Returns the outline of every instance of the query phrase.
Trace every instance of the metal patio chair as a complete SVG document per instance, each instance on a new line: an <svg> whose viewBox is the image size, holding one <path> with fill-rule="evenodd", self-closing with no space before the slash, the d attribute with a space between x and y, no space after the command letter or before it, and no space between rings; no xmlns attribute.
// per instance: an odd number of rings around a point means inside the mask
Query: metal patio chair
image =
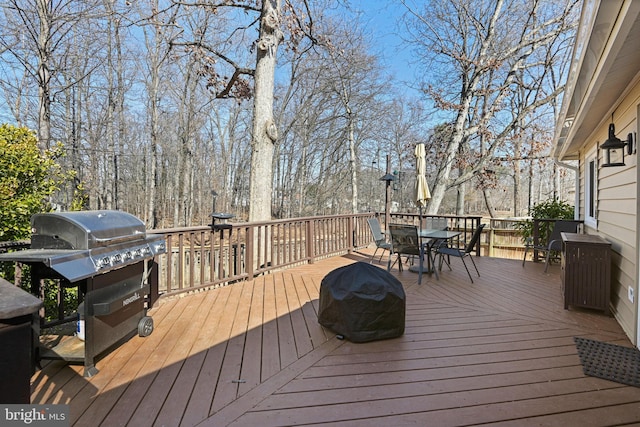
<svg viewBox="0 0 640 427"><path fill-rule="evenodd" d="M581 222L582 221L570 220L559 220L554 223L551 233L548 238L547 243L541 244L536 244L530 236L525 243L525 249L522 266L524 267L527 255L530 250L545 252L546 253L545 260L545 272L547 272L550 260L550 256L552 252L562 252L562 240L561 233L563 232L576 233Z"/></svg>
<svg viewBox="0 0 640 427"><path fill-rule="evenodd" d="M384 255L385 250L390 251L391 249L391 244L387 241L385 236L381 230L380 224L377 218L369 218L367 221L375 243L376 244L376 248L373 254L370 259L371 264L378 250L382 248L382 253L379 260L381 260Z"/></svg>
<svg viewBox="0 0 640 427"><path fill-rule="evenodd" d="M418 234L418 229L415 225L395 224L389 224L388 228L391 238L391 251L388 262L387 269L389 272L392 266L391 261L393 254L397 255L396 260L399 266L399 270L402 271L402 264L401 255L409 255L418 256L419 260L418 283L420 286L422 280L424 256L424 247Z"/></svg>
<svg viewBox="0 0 640 427"><path fill-rule="evenodd" d="M441 271L443 259L451 271L450 257L456 257L461 259L472 283L473 283L473 279L464 259L468 256L471 260L473 265L479 277L481 277L474 260L470 253L475 250L476 245L486 224L480 224L473 234L471 239L467 244L464 249L447 247L440 247L436 250L439 255L439 268ZM444 256L446 256L447 260L444 260Z"/></svg>

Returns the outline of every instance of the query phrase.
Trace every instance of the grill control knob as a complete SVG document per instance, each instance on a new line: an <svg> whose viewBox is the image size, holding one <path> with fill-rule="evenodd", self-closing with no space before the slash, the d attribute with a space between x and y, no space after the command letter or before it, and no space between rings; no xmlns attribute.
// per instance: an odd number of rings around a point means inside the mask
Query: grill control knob
<svg viewBox="0 0 640 427"><path fill-rule="evenodd" d="M110 265L110 261L109 257L104 257L101 261L101 263L100 267L105 267Z"/></svg>

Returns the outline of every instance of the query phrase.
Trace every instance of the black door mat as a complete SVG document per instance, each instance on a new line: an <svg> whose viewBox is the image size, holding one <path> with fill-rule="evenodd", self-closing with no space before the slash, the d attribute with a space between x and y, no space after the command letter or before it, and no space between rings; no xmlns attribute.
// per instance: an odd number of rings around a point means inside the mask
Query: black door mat
<svg viewBox="0 0 640 427"><path fill-rule="evenodd" d="M593 376L628 385L640 387L640 352L637 348L626 347L588 339L574 337L577 349L583 368L585 375Z"/></svg>

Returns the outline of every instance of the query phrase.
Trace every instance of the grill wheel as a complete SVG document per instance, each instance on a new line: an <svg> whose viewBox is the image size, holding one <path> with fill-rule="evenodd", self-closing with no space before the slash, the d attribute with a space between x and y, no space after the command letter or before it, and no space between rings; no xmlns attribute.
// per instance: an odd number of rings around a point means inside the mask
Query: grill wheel
<svg viewBox="0 0 640 427"><path fill-rule="evenodd" d="M144 316L144 317L140 319L138 326L138 333L140 337L146 337L150 335L153 331L154 326L153 324L153 320L152 318L148 316Z"/></svg>

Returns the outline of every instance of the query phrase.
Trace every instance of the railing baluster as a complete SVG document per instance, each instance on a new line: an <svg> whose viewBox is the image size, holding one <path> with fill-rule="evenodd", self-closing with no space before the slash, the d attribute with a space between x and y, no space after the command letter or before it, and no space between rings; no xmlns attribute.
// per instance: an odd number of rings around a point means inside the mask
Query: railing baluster
<svg viewBox="0 0 640 427"><path fill-rule="evenodd" d="M193 288L195 284L195 233L191 232L189 235L189 288Z"/></svg>
<svg viewBox="0 0 640 427"><path fill-rule="evenodd" d="M173 244L173 235L168 235L166 239L167 243L167 253L165 257L166 261L165 265L166 271L166 279L165 284L166 282L165 292L170 292L172 288L173 276L173 270L172 266L173 262L173 250L172 252Z"/></svg>
<svg viewBox="0 0 640 427"><path fill-rule="evenodd" d="M205 277L205 264L204 260L205 260L206 236L205 232L201 230L200 234L199 259L199 279L198 284L201 285L206 282Z"/></svg>
<svg viewBox="0 0 640 427"><path fill-rule="evenodd" d="M184 260L185 256L184 245L184 233L180 233L178 237L178 249L179 253L178 262L178 290L182 290L184 286Z"/></svg>

